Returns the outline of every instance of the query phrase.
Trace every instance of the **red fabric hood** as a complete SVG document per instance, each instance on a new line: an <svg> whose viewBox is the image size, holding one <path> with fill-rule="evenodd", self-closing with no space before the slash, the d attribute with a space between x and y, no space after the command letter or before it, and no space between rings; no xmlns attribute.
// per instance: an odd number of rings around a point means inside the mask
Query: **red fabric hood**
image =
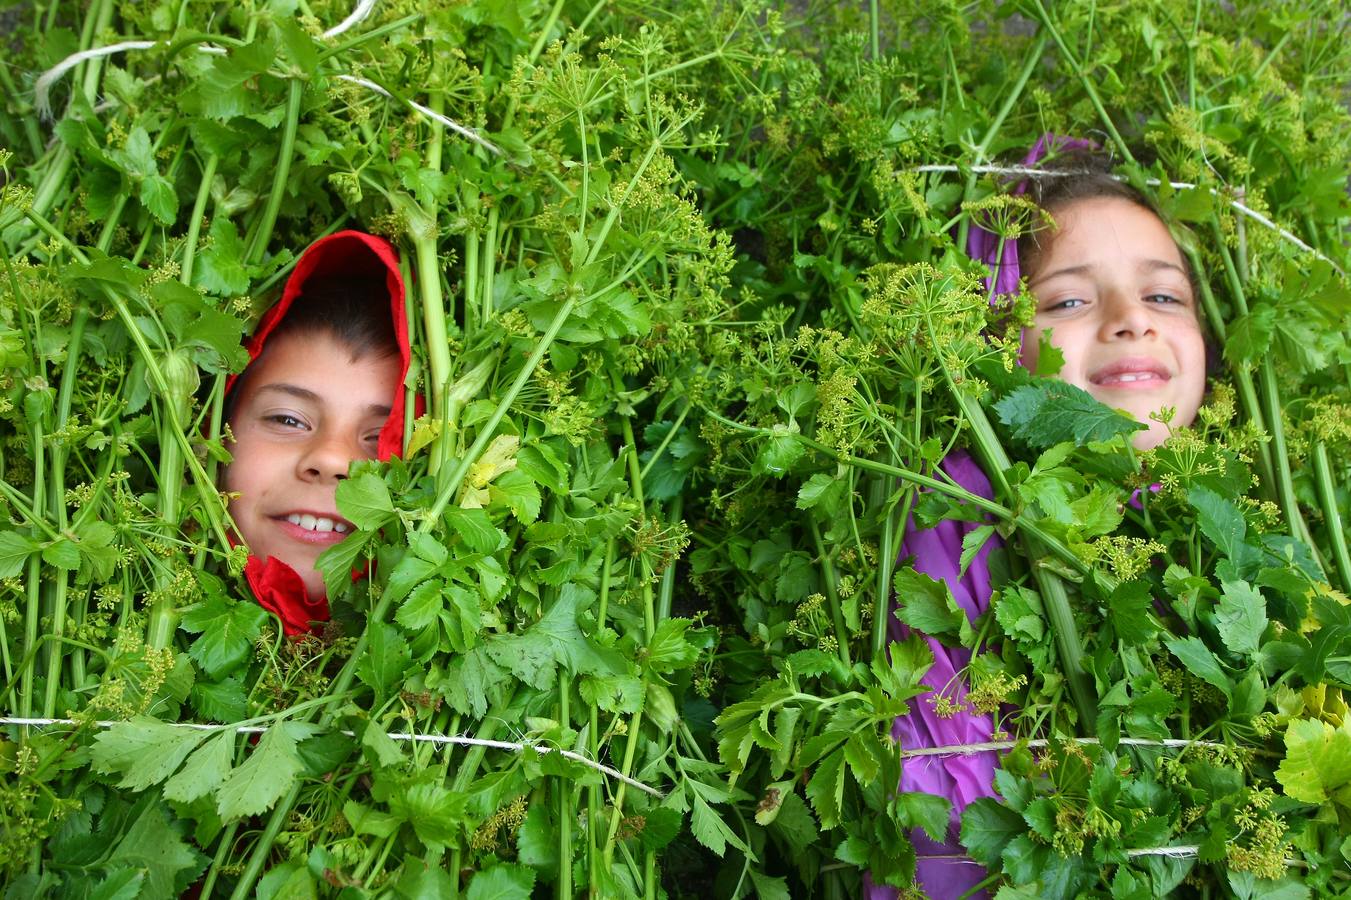
<svg viewBox="0 0 1351 900"><path fill-rule="evenodd" d="M296 298L302 294L305 283L313 277L344 275L375 277L384 274L394 333L400 356L400 386L407 375L411 358L405 303L405 287L394 248L383 238L347 229L317 240L302 253L287 280L281 297L264 315L246 346L251 364L262 354L268 338L284 318ZM405 393L401 388L392 399L390 416L381 430L378 446L378 458L384 462L401 452L403 444ZM230 376L226 385L227 396L233 388L239 376Z"/></svg>
<svg viewBox="0 0 1351 900"><path fill-rule="evenodd" d="M405 303L405 287L395 250L385 239L348 229L317 240L304 251L287 279L281 298L265 313L246 346L251 364L262 354L269 336L275 331L310 278L318 276L350 275L367 277L384 275L394 333L400 356L400 385L391 401L391 413L380 433L376 456L383 462L402 452L404 433L405 393L402 387L411 359ZM244 574L258 603L278 616L288 637L315 631L314 625L329 620L329 607L325 597L310 598L301 577L291 566L276 558L248 557ZM233 389L239 376L232 376L226 382L226 395Z"/></svg>

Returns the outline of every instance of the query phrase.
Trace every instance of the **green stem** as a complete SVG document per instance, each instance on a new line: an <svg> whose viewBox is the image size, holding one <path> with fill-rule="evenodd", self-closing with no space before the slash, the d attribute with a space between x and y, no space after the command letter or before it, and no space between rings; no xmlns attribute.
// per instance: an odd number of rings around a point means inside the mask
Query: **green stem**
<svg viewBox="0 0 1351 900"><path fill-rule="evenodd" d="M571 900L573 892L572 883L572 828L575 817L573 806L573 795L570 785L560 784L558 788L559 818L558 824L559 836L559 875L557 893L559 900ZM559 680L559 719L565 730L570 727L570 697L573 678L565 677Z"/></svg>
<svg viewBox="0 0 1351 900"><path fill-rule="evenodd" d="M73 317L57 404L56 430L61 431L69 422L73 389L77 379L77 372L85 330L89 315L88 307L80 306ZM51 474L48 507L56 512L58 526L63 532L69 523L65 499L65 477L66 451L64 447L53 447L50 464ZM55 574L50 609L51 635L59 639L65 634L69 580L69 573L63 570ZM63 643L57 639L48 650L46 684L43 716L50 717L55 715L63 655Z"/></svg>
<svg viewBox="0 0 1351 900"><path fill-rule="evenodd" d="M1066 61L1077 76L1104 126L1125 161L1132 164L1136 162L1128 146L1117 130L1096 89L1085 73L1081 64L1067 45L1041 0L1031 0L1038 17L1056 43Z"/></svg>
<svg viewBox="0 0 1351 900"><path fill-rule="evenodd" d="M304 85L300 79L291 79L288 84L287 105L281 144L271 189L258 228L254 233L253 242L246 257L249 264L258 264L264 258L286 192L302 104Z"/></svg>
<svg viewBox="0 0 1351 900"><path fill-rule="evenodd" d="M215 175L219 158L213 153L208 156L201 174L201 180L192 211L184 244L180 281L184 284L191 284L197 246L199 238L201 223L210 194L210 187Z"/></svg>
<svg viewBox="0 0 1351 900"><path fill-rule="evenodd" d="M1342 582L1342 591L1351 590L1351 560L1336 496L1336 485L1332 474L1329 454L1325 442L1319 441L1314 445L1313 452L1315 483L1326 525L1335 563Z"/></svg>
<svg viewBox="0 0 1351 900"><path fill-rule="evenodd" d="M838 593L834 568L821 536L819 527L814 519L809 518L808 523L815 550L819 560L824 578L828 603L837 639L838 654L846 669L853 666L848 647L851 636L845 624Z"/></svg>

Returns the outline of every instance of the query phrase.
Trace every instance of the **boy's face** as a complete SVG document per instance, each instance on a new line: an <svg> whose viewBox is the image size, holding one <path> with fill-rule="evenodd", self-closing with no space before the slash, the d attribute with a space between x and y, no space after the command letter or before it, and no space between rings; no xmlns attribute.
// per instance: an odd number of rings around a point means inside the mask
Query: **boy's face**
<svg viewBox="0 0 1351 900"><path fill-rule="evenodd" d="M291 566L301 576L311 597L325 596L322 577L315 568L316 557L350 533L354 526L337 515L335 496L337 483L346 478L351 461L376 457L379 433L390 412L390 403L399 382L399 357L369 355L353 361L350 350L330 334L316 332L305 334L283 334L272 339L237 388L240 392L231 422L233 461L224 469L223 489L240 494L229 506L240 535L252 554L264 559L274 557Z"/></svg>
<svg viewBox="0 0 1351 900"><path fill-rule="evenodd" d="M1093 198L1072 203L1054 215L1058 227L1028 286L1037 299L1036 323L1024 334L1024 364L1035 369L1042 334L1050 330L1050 342L1063 352L1065 363L1058 377L1083 389L1108 406L1124 410L1150 428L1135 435L1134 445L1142 450L1156 446L1168 437L1169 427L1148 416L1170 406L1176 410L1172 426L1190 425L1203 399L1206 375L1205 347L1192 292L1181 255L1165 225L1151 212L1121 198Z"/></svg>

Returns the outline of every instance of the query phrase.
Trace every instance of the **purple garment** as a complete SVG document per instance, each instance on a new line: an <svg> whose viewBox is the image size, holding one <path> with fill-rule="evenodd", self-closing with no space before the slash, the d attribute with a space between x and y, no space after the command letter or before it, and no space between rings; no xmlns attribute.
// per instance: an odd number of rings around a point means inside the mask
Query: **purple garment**
<svg viewBox="0 0 1351 900"><path fill-rule="evenodd" d="M961 812L975 799L994 796L993 777L998 758L992 750L978 753L904 758L899 791L929 793L947 798L952 804L948 843L936 843L917 829L909 833L918 855L916 881L933 900L955 900L987 877L985 868L966 857L957 839ZM965 709L950 717L938 717L931 702L940 694L956 705L964 705L967 691L965 675L958 675L970 663L970 650L945 646L932 637L925 637L936 662L920 681L933 690L911 701L911 712L894 720L892 735L903 750L989 742L993 736L993 723L990 716ZM992 549L1003 544L993 535L973 559L965 574L959 577L962 541L978 524L946 520L929 529L916 529L910 521L901 550L902 560L914 556L914 570L946 583L958 604L973 621L988 608L991 592L987 560ZM994 496L988 477L965 451L955 451L944 460L941 467L958 485L979 496ZM896 900L897 890L869 884L864 891L866 900ZM890 640L904 640L913 631L892 616L889 625ZM972 898L986 898L984 890Z"/></svg>
<svg viewBox="0 0 1351 900"><path fill-rule="evenodd" d="M988 876L983 866L965 857L957 838L961 813L974 799L997 796L992 783L998 757L992 752L904 758L899 791L920 791L945 797L953 804L948 843L936 843L917 829L909 834L918 856L916 880L931 900L956 900ZM964 707L968 684L960 672L970 663L970 652L961 648L949 648L926 636L936 662L921 681L934 690L913 700L909 714L896 718L891 732L903 750L990 742L993 737L993 719ZM930 529L916 529L910 521L899 558L915 557L914 570L946 583L958 604L972 620L988 609L991 593L987 561L990 551L1003 544L993 535L972 561L964 576L959 577L963 538L979 525L945 520ZM987 264L993 274L985 281L993 303L1019 289L1020 271L1016 241L1001 241L999 236L973 223L968 232L967 251L972 258ZM992 499L993 491L988 478L966 451L956 451L944 460L941 467L955 482L971 492ZM1023 167L1035 166L1047 156L1063 151L1094 148L1092 141L1044 133L1023 160ZM939 692L964 709L949 718L938 717L931 702ZM864 900L896 900L896 889L874 885L865 877ZM892 640L908 637L911 630L894 618L888 623ZM1011 189L1014 194L1026 193L1028 183L1024 178ZM986 900L986 892L971 894L973 900Z"/></svg>

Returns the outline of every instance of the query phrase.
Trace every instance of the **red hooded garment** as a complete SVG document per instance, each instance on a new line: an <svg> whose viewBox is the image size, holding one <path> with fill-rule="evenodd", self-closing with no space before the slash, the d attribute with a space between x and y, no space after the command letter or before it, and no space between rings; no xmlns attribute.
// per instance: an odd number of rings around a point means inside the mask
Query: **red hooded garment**
<svg viewBox="0 0 1351 900"><path fill-rule="evenodd" d="M403 447L405 402L402 387L411 359L405 304L405 287L394 248L385 239L348 229L317 240L302 253L286 283L280 300L264 314L252 337L245 344L251 364L261 355L268 340L312 277L342 276L385 277L393 330L400 357L399 388L391 402L391 412L379 435L377 458L384 461L399 454ZM261 559L250 554L243 573L260 605L278 616L288 637L311 632L315 624L330 619L326 597L310 598L299 574L289 565L276 558ZM231 376L226 385L227 396L234 387L238 376Z"/></svg>

